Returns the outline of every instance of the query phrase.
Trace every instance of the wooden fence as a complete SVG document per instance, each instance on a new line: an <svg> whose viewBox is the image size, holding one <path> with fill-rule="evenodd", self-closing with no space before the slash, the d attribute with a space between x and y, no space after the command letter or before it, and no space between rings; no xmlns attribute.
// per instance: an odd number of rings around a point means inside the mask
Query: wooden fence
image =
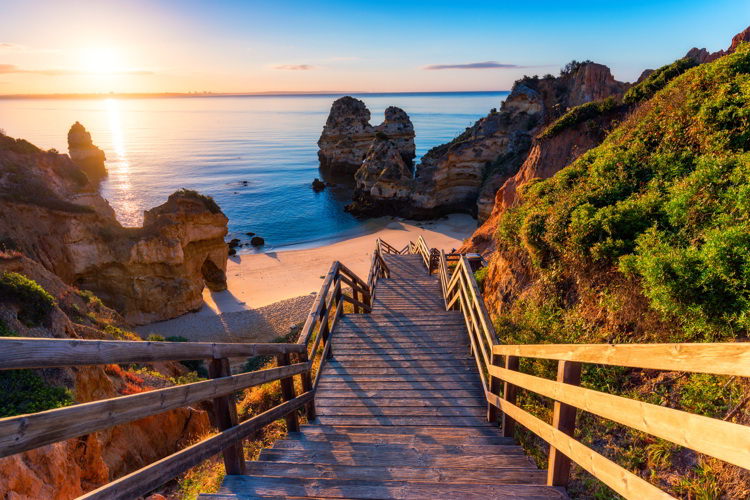
<svg viewBox="0 0 750 500"><path fill-rule="evenodd" d="M750 343L631 344L609 345L500 345L466 255L454 259L455 267L441 251L438 268L447 309L461 309L469 334L470 349L474 355L488 402L488 419L495 422L501 410L504 436L513 437L517 422L549 443L548 485L567 487L572 460L625 498L634 499L674 498L663 491L596 452L573 438L578 409L750 470L750 427L630 399L580 387L581 368L583 363L647 369L703 373L746 377L750 376ZM551 425L516 406L518 391L524 389L553 400L553 417ZM558 361L557 379L553 381L519 372L519 359L525 357Z"/></svg>
<svg viewBox="0 0 750 500"><path fill-rule="evenodd" d="M0 370L112 364L145 363L163 361L208 360L210 380L30 414L0 419L0 458L30 450L210 399L214 402L215 417L220 433L86 494L83 499L131 499L148 493L211 456L222 453L227 474L243 474L246 469L241 441L283 416L289 431L299 430L298 411L306 408L308 419L315 418L314 395L321 369L330 351L330 333L343 312L343 302L351 302L355 312L370 312L377 279L388 275L379 244L374 253L370 277L367 284L340 262L333 263L313 304L296 344L265 344L76 340L70 339L0 338ZM238 391L277 380L281 383L283 403L263 413L242 422L238 422L235 395ZM234 375L230 373L229 357L275 355L279 367ZM293 376L301 376L302 394L295 394ZM341 291L344 285L352 289L351 297ZM313 366L317 366L317 378L312 383Z"/></svg>

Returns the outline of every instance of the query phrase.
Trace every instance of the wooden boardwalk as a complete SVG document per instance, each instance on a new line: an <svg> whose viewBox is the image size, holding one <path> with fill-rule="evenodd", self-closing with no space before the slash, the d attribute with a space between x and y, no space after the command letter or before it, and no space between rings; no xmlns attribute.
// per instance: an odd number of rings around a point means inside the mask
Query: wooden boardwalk
<svg viewBox="0 0 750 500"><path fill-rule="evenodd" d="M429 276L420 254L397 255L385 254L384 258L391 276L378 282L371 314L342 316L332 333L332 358L325 365L315 394L316 419L261 453L259 460L246 463L247 475L227 475L218 494L202 494L201 499L300 498L374 499L499 498L538 499L567 498L560 488L546 486L547 472L536 467L511 438L505 438L497 427L487 422L487 402L473 356L469 355L466 326L461 311L446 311L438 276Z"/></svg>

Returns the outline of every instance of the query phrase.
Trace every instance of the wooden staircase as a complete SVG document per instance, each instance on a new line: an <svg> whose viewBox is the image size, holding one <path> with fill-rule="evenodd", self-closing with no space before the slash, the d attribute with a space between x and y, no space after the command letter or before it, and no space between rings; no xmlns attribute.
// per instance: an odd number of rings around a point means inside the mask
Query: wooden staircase
<svg viewBox="0 0 750 500"><path fill-rule="evenodd" d="M474 359L469 353L465 321L461 311L446 311L440 280L429 274L420 254L383 255L390 276L379 281L370 314L342 316L331 333L332 358L325 364L315 394L316 419L261 453L258 461L246 463L246 475L227 475L218 494L202 494L201 499L302 498L370 499L503 498L534 499L567 498L562 489L546 485L547 471L539 470L516 443L487 421L487 401Z"/></svg>

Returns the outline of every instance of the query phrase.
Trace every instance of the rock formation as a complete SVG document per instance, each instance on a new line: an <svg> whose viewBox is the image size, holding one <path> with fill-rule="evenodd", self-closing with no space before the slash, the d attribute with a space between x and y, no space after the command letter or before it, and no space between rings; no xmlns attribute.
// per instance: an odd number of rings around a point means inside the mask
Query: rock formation
<svg viewBox="0 0 750 500"><path fill-rule="evenodd" d="M387 198L393 203L408 203L410 195L410 181L412 177L411 164L407 165L404 161L399 145L395 140L387 139L377 139L372 145L360 169L356 172L355 177L357 184L357 192L355 200L359 199L363 203L382 198Z"/></svg>
<svg viewBox="0 0 750 500"><path fill-rule="evenodd" d="M746 42L750 42L750 26L743 31L734 36L728 50L722 50L712 53L709 52L704 48L699 49L695 47L688 51L685 57L691 58L699 64L711 62L728 54L734 53L740 43Z"/></svg>
<svg viewBox="0 0 750 500"><path fill-rule="evenodd" d="M606 66L589 62L575 64L558 78L526 78L516 83L510 95L502 104L499 112L493 112L481 119L451 142L434 148L427 153L417 167L414 178L402 176L398 180L388 178L388 189L373 191L365 180L371 178L374 172L383 170L372 164L361 175L357 173L357 186L354 203L346 208L353 213L363 215L378 215L387 214L419 219L436 217L453 212L466 212L484 219L491 213L497 191L507 179L515 175L526 157L533 139L543 126L558 118L570 107L620 94L627 90L628 84L617 82Z"/></svg>
<svg viewBox="0 0 750 500"><path fill-rule="evenodd" d="M398 107L390 106L384 112L385 118L384 122L376 127L376 134L380 139L388 138L402 157L404 163L411 170L413 161L416 155L415 138L415 133L413 125L407 113Z"/></svg>
<svg viewBox="0 0 750 500"><path fill-rule="evenodd" d="M72 499L175 452L207 432L210 427L207 412L187 407L156 415L127 424L0 459L0 498L25 499ZM19 319L19 312L25 304L5 295L0 296L0 321L11 334L25 337L74 338L114 340L115 338L101 329L102 325L127 326L115 312L83 296L36 262L12 252L0 252L0 273L11 272L23 275L33 280L55 299L56 304L38 326L29 326ZM45 385L68 388L76 404L120 396L128 384L119 371L100 366L33 370L32 375ZM152 368L166 377L186 375L187 369L176 363L163 363Z"/></svg>
<svg viewBox="0 0 750 500"><path fill-rule="evenodd" d="M393 140L407 164L411 164L415 156L414 129L410 119L404 111L396 107L388 107L385 112L385 121L376 128L369 124L371 113L362 101L346 95L334 102L318 143L319 149L318 156L322 167L330 172L349 175L355 173L361 166L377 134L384 134Z"/></svg>
<svg viewBox="0 0 750 500"><path fill-rule="evenodd" d="M145 213L143 228L125 228L118 223L110 206L93 188L86 177L68 156L34 150L23 151L4 148L0 145L0 239L39 262L66 282L93 291L131 323L140 324L172 318L200 308L203 303L202 292L205 285L216 291L227 288L225 275L228 250L223 238L227 233L227 219L212 199L191 191L181 191L171 195L166 203Z"/></svg>
<svg viewBox="0 0 750 500"><path fill-rule="evenodd" d="M108 174L104 162L106 159L104 152L93 144L91 135L80 122L75 122L71 127L68 133L68 144L69 154L74 163L78 166L93 180L100 179Z"/></svg>

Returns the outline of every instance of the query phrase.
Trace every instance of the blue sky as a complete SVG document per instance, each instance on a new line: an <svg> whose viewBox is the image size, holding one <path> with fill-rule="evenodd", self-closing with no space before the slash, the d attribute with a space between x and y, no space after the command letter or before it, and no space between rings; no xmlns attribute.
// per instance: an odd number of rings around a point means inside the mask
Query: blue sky
<svg viewBox="0 0 750 500"><path fill-rule="evenodd" d="M644 68L654 68L673 61L695 46L713 51L728 47L732 36L750 25L750 1L564 2L359 2L323 1L230 2L133 0L89 1L23 1L4 4L0 27L0 93L214 91L219 92L351 90L375 91L506 90L523 74L556 73L570 59L591 59L609 66L618 80L634 81Z"/></svg>

